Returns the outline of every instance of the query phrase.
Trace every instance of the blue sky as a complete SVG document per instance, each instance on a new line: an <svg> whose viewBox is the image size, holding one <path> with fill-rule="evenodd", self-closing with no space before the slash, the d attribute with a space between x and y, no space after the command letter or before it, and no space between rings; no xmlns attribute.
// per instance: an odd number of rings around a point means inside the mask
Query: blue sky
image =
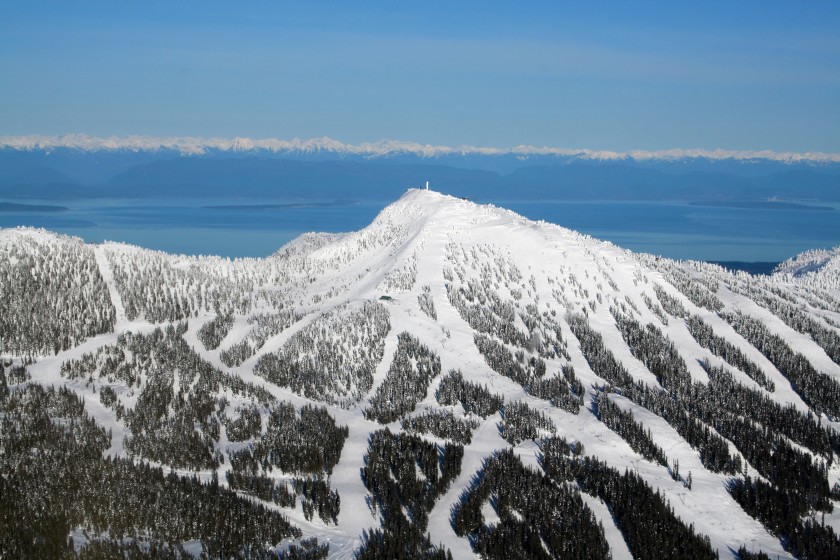
<svg viewBox="0 0 840 560"><path fill-rule="evenodd" d="M834 2L687 2L587 2L585 6L560 2L530 2L526 7L494 2L177 2L4 2L0 3L0 135L84 133L98 135L301 137L329 136L352 144L386 138L449 145L467 144L504 147L522 144L614 150L685 148L840 152L840 3Z"/></svg>

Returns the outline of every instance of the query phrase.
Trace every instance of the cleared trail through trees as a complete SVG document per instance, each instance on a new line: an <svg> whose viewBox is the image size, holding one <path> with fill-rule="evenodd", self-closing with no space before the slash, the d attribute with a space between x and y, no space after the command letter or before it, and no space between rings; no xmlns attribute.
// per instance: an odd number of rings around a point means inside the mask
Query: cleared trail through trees
<svg viewBox="0 0 840 560"><path fill-rule="evenodd" d="M117 326L127 324L127 319L124 306L121 298L116 288L113 273L102 245L95 245L94 252L96 261L100 274L107 286L112 305L114 306Z"/></svg>

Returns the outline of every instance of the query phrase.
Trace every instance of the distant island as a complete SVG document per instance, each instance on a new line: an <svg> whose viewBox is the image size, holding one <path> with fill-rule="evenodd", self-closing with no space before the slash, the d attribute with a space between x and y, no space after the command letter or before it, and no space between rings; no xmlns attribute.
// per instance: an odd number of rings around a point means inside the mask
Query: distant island
<svg viewBox="0 0 840 560"><path fill-rule="evenodd" d="M68 207L49 205L35 205L12 203L4 202L0 202L0 212L60 212L67 211Z"/></svg>
<svg viewBox="0 0 840 560"><path fill-rule="evenodd" d="M690 205L697 206L733 208L758 209L787 210L803 210L826 211L833 211L834 208L827 206L821 206L778 201L699 201L695 202L691 202Z"/></svg>
<svg viewBox="0 0 840 560"><path fill-rule="evenodd" d="M288 209L315 208L343 206L358 204L358 201L348 201L338 200L329 202L306 202L288 203L266 204L240 204L218 205L210 205L204 206L204 208L216 210L267 210Z"/></svg>

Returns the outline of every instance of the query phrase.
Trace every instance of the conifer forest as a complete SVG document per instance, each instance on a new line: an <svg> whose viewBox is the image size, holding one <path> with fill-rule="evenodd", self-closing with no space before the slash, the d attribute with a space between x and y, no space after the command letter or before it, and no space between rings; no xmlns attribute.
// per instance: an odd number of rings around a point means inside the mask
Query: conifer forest
<svg viewBox="0 0 840 560"><path fill-rule="evenodd" d="M429 191L411 190L360 231L339 235L306 234L265 258L230 259L167 254L116 243L88 244L79 239L28 228L0 230L0 558L500 559L764 559L837 560L840 547L840 252L801 254L767 276L730 271L717 265L636 254L577 232Z"/></svg>

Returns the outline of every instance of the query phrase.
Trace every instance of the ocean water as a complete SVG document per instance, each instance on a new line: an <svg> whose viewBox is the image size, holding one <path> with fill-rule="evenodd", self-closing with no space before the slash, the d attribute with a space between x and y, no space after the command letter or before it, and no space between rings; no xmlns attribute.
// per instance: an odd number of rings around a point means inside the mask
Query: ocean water
<svg viewBox="0 0 840 560"><path fill-rule="evenodd" d="M0 227L33 226L80 237L89 242L118 241L175 253L213 255L232 257L261 257L269 255L302 233L311 232L339 232L356 230L368 225L387 204L383 202L338 202L326 204L301 201L254 201L238 199L169 199L145 200L84 200L52 201L51 204L64 206L66 210L58 212L0 212ZM35 204L39 201L15 200L15 202Z"/></svg>
<svg viewBox="0 0 840 560"><path fill-rule="evenodd" d="M256 257L269 255L296 236L309 231L340 232L357 230L370 223L381 209L392 201L341 201L318 203L303 200L183 199L121 200L50 201L49 204L65 207L63 211L23 211L13 208L3 209L0 199L0 227L31 226L78 236L90 242L119 241L170 252L193 254L213 254L231 257ZM485 200L515 211L531 219L547 221L609 241L626 248L674 258L716 261L780 261L807 249L840 245L840 205L826 211L797 208L744 208L706 207L674 202L560 201L519 202L512 200ZM32 201L15 199L15 203L46 204L42 201Z"/></svg>
<svg viewBox="0 0 840 560"><path fill-rule="evenodd" d="M734 208L715 206L707 207L675 202L592 202L547 201L539 203L504 202L500 204L532 219L549 221L611 242L634 251L656 254L671 258L713 261L777 262L809 249L840 246L840 205L820 204L823 208L829 206L832 210L815 210L796 208Z"/></svg>

